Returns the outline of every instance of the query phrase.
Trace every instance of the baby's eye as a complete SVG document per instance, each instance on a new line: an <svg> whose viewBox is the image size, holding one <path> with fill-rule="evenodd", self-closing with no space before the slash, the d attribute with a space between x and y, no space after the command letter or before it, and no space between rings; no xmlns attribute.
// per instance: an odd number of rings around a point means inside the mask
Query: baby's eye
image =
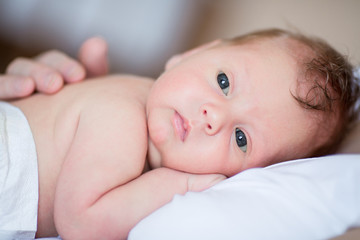
<svg viewBox="0 0 360 240"><path fill-rule="evenodd" d="M225 73L221 72L217 75L217 80L218 84L220 87L223 93L227 96L229 91L229 88L230 84L228 78Z"/></svg>
<svg viewBox="0 0 360 240"><path fill-rule="evenodd" d="M244 132L237 128L236 127L235 134L236 142L239 148L244 152L248 151L247 150L247 140L246 136Z"/></svg>

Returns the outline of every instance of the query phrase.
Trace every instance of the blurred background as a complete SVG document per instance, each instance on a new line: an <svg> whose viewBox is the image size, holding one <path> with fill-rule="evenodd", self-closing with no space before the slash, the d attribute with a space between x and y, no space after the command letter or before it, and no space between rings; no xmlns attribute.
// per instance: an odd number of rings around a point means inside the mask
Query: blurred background
<svg viewBox="0 0 360 240"><path fill-rule="evenodd" d="M126 0L0 0L0 73L4 71L7 64L17 56L25 56L32 57L43 51L51 49L59 49L74 57L83 41L92 36L101 36L109 43L110 71L115 72L129 73L157 77L162 70L167 59L174 54L181 52L205 42L218 38L229 38L252 31L272 27L276 27L300 31L306 34L318 36L325 39L333 46L341 52L348 55L352 63L356 65L360 65L360 0L354 0L248 0Z"/></svg>

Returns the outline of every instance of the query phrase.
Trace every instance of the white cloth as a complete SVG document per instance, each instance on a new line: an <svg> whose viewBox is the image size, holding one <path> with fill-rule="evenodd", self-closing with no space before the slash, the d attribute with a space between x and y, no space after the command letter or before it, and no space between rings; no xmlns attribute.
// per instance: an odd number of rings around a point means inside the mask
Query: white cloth
<svg viewBox="0 0 360 240"><path fill-rule="evenodd" d="M37 227L38 191L38 171L36 150L34 141L30 127L24 114L17 108L7 103L0 102L0 240L15 239L23 240L34 239Z"/></svg>

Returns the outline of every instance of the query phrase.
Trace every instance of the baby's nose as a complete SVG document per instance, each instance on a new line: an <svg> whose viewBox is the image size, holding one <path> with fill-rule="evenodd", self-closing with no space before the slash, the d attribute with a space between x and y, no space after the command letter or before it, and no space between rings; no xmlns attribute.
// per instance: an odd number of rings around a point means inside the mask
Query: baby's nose
<svg viewBox="0 0 360 240"><path fill-rule="evenodd" d="M224 124L226 120L226 117L225 110L213 104L208 103L203 105L202 106L200 110L205 124L205 132L209 135L214 135L220 131Z"/></svg>

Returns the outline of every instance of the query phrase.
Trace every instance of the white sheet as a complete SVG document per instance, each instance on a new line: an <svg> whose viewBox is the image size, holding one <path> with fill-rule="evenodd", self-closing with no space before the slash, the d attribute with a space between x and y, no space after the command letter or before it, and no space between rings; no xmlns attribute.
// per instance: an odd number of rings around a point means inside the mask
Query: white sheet
<svg viewBox="0 0 360 240"><path fill-rule="evenodd" d="M153 213L138 224L130 233L129 240L155 239L159 240L178 239L196 240L201 239L250 239L254 240L259 239L289 239L296 240L327 239L344 233L348 228L360 226L360 154L351 155L336 155L318 158L291 161L278 164L262 169L251 169L238 174L201 193L190 192L183 196L175 196L172 202Z"/></svg>

